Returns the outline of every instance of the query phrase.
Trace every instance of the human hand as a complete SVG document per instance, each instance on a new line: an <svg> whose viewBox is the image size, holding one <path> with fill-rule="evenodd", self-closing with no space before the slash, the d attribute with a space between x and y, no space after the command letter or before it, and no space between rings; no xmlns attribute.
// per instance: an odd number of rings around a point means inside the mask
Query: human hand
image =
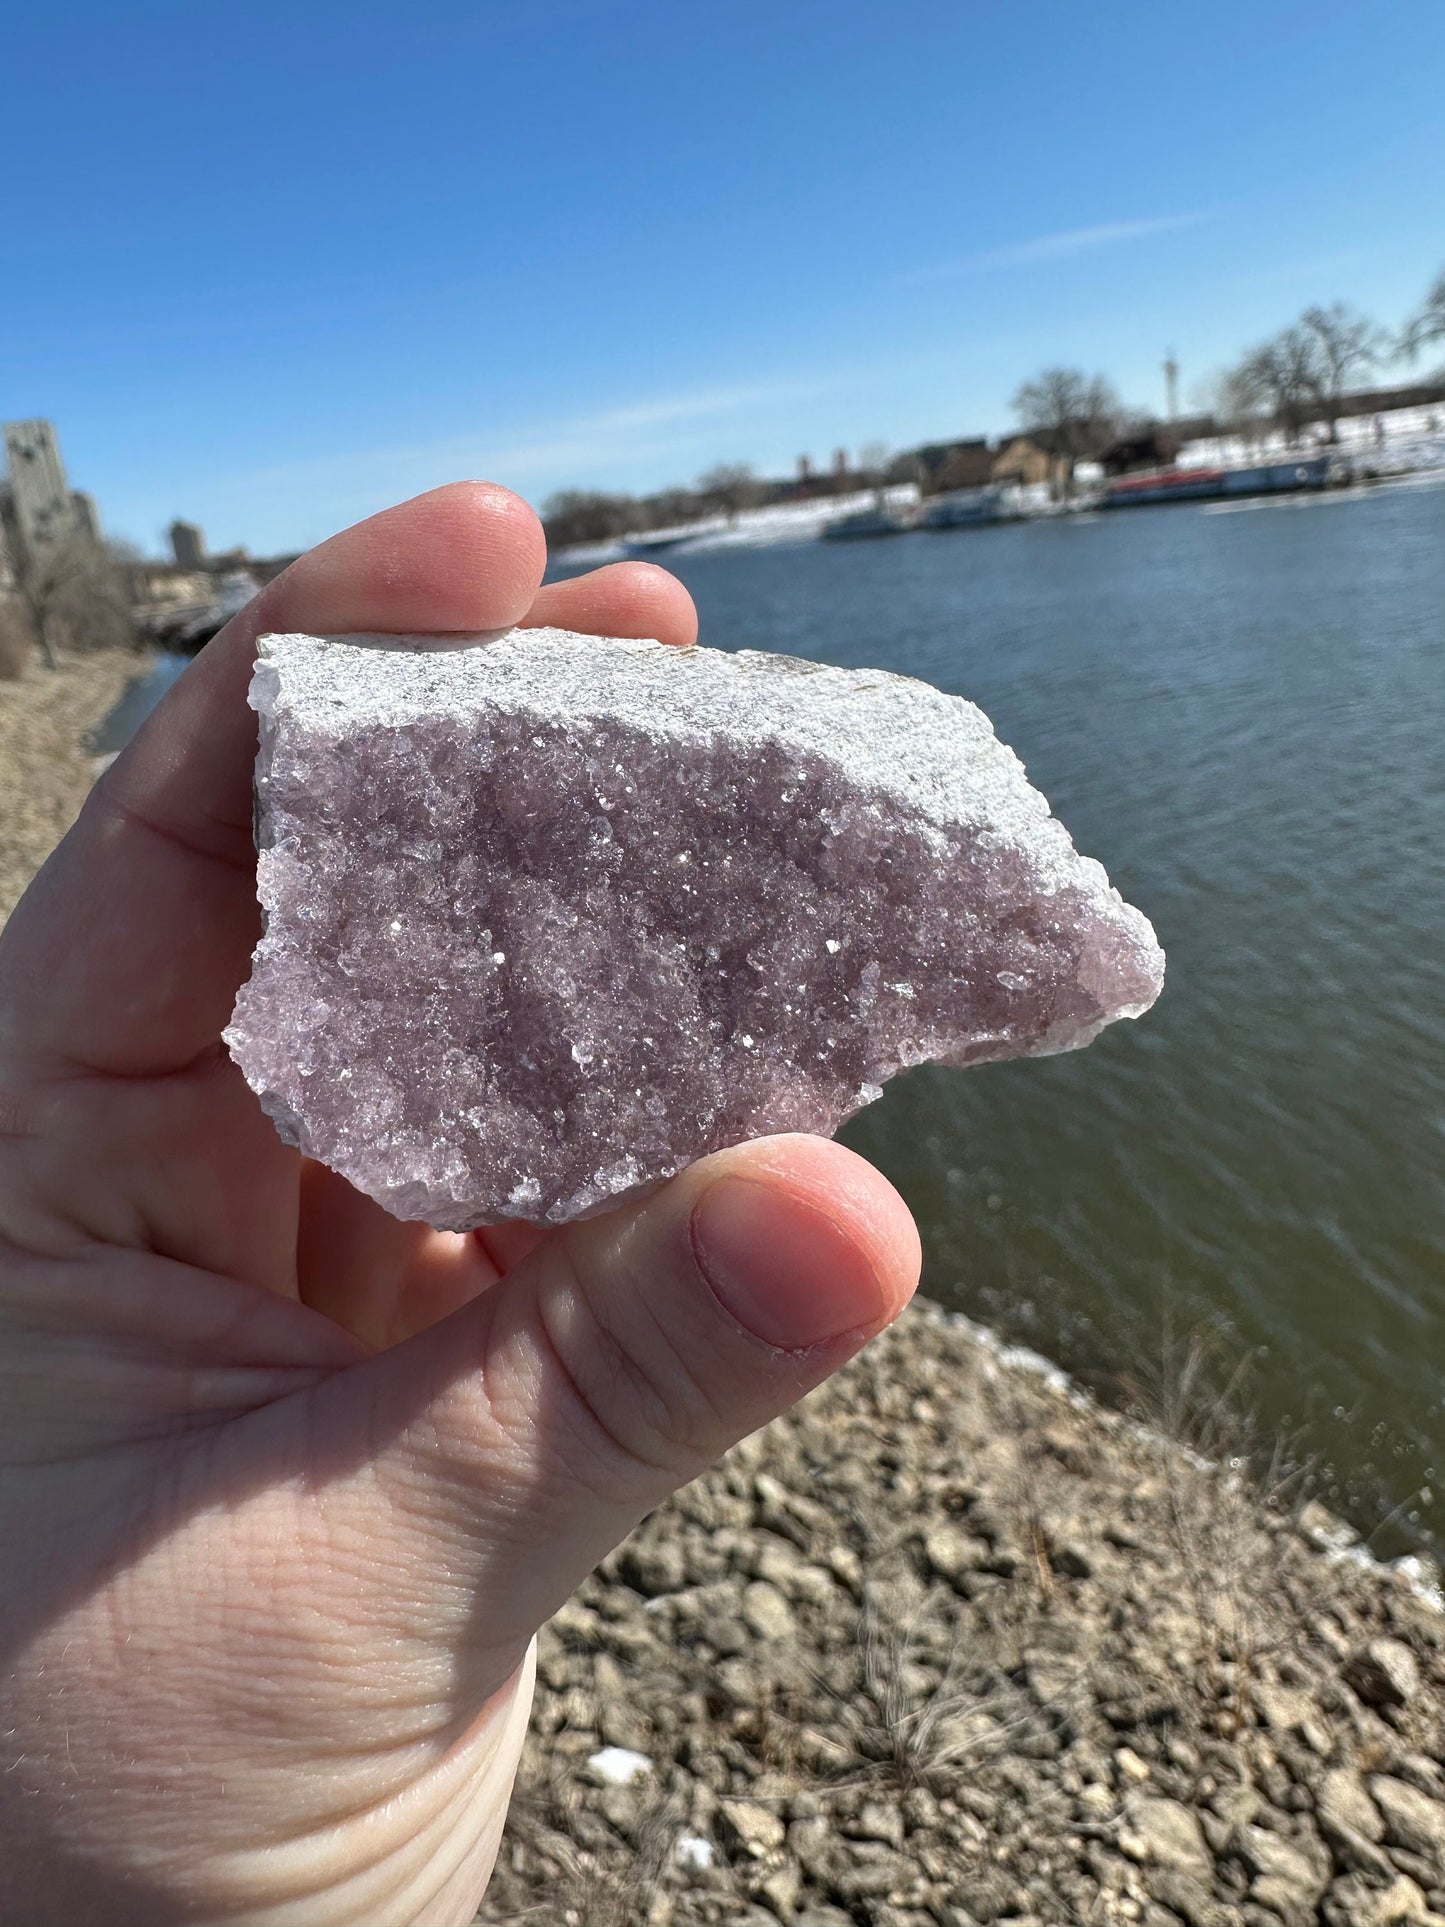
<svg viewBox="0 0 1445 1927"><path fill-rule="evenodd" d="M531 1637L596 1561L671 1491L831 1372L900 1310L918 1276L918 1238L901 1202L877 1172L837 1145L800 1136L764 1140L705 1159L639 1205L545 1236L516 1225L458 1236L402 1223L281 1143L219 1041L258 931L250 816L254 721L244 702L256 635L267 629L474 631L525 621L689 643L696 624L685 589L657 569L625 564L542 589L543 534L530 509L501 489L459 483L371 519L301 558L213 641L103 780L0 937L0 1915L19 1926L167 1927L185 1921L268 1927L393 1927L470 1921L494 1859L531 1700Z"/></svg>

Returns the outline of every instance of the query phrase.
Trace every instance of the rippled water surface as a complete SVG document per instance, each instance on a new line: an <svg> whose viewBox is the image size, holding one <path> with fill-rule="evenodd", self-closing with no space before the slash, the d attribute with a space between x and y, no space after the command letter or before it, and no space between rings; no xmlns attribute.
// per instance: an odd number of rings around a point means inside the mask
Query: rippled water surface
<svg viewBox="0 0 1445 1927"><path fill-rule="evenodd" d="M1266 1426L1303 1427L1339 1499L1388 1553L1412 1536L1445 1537L1445 588L1445 489L1410 489L1214 512L1174 506L1064 523L667 558L698 599L705 641L906 670L980 702L1075 836L1157 924L1170 972L1157 1010L1073 1057L956 1073L924 1069L899 1080L845 1134L889 1173L921 1217L930 1293L1036 1345L1087 1377L1148 1373L1196 1327L1213 1328L1233 1356L1251 1355L1250 1392Z"/></svg>

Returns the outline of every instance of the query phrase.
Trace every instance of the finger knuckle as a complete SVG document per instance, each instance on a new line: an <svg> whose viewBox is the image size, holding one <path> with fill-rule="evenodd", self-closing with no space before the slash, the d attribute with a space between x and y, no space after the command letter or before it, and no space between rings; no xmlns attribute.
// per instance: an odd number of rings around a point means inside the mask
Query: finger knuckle
<svg viewBox="0 0 1445 1927"><path fill-rule="evenodd" d="M571 1413L571 1430L585 1451L590 1477L615 1473L634 1486L639 1473L672 1484L695 1473L713 1454L707 1440L713 1415L697 1384L638 1311L634 1294L624 1287L602 1304L564 1240L557 1240L536 1298L539 1337Z"/></svg>

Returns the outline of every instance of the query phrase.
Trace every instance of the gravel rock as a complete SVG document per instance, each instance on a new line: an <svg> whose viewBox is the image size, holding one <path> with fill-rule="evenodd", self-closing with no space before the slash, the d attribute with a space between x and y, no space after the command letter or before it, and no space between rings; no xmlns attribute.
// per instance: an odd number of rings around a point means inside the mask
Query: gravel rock
<svg viewBox="0 0 1445 1927"><path fill-rule="evenodd" d="M1369 1781L1369 1792L1383 1819L1386 1840L1391 1845L1440 1860L1445 1854L1445 1806L1403 1781L1387 1775L1373 1775Z"/></svg>
<svg viewBox="0 0 1445 1927"><path fill-rule="evenodd" d="M742 1616L747 1625L760 1640L786 1642L794 1638L796 1630L793 1614L786 1600L774 1585L766 1581L756 1581L746 1588L742 1601Z"/></svg>
<svg viewBox="0 0 1445 1927"><path fill-rule="evenodd" d="M1124 1927L1358 1927L1406 1900L1422 1924L1445 1879L1433 1842L1445 1749L1445 1698L1424 1666L1412 1700L1381 1715L1341 1682L1342 1660L1388 1635L1413 1652L1434 1652L1437 1615L1389 1573L1329 1562L1309 1541L1165 1446L998 1362L963 1330L921 1307L838 1378L655 1514L542 1634L536 1724L484 1921L557 1920L643 1919L631 1895L661 1894L673 1927L793 1926L812 1915L834 1927L1023 1927ZM581 1764L625 1715L629 1744L655 1762L631 1789L595 1789ZM1249 1641L1215 1611L1196 1618L1199 1571L1227 1568L1249 1607ZM1073 1582L1035 1551L1075 1541L1090 1549L1093 1576ZM676 1575L647 1556L659 1545L680 1549L689 1579L681 1591L642 1596L642 1586ZM711 1869L676 1865L671 1846L684 1831L718 1843ZM1136 1547L1117 1558L1101 1519L1125 1522Z"/></svg>
<svg viewBox="0 0 1445 1927"><path fill-rule="evenodd" d="M1313 1852L1275 1832L1257 1826L1245 1826L1236 1836L1232 1847L1251 1874L1250 1898L1276 1915L1289 1927L1306 1927L1317 1919L1317 1905L1329 1881L1329 1862L1315 1841Z"/></svg>
<svg viewBox="0 0 1445 1927"><path fill-rule="evenodd" d="M902 1847L904 1836L904 1819L899 1807L878 1801L867 1801L854 1820L847 1824L846 1831L853 1839L880 1842L895 1848Z"/></svg>
<svg viewBox="0 0 1445 1927"><path fill-rule="evenodd" d="M847 1902L886 1896L908 1880L909 1874L907 1864L897 1857L858 1863L841 1870L834 1883L834 1891L839 1898Z"/></svg>
<svg viewBox="0 0 1445 1927"><path fill-rule="evenodd" d="M1321 1914L1328 1927L1406 1927L1436 1927L1436 1917L1430 1911L1424 1894L1415 1881L1398 1875L1384 1891L1370 1885L1360 1876L1350 1876L1347 1880L1336 1883L1322 1905Z"/></svg>
<svg viewBox="0 0 1445 1927"><path fill-rule="evenodd" d="M1239 1915L1214 1899L1208 1883L1179 1868L1163 1866L1148 1869L1146 1882L1150 1895L1191 1927L1238 1927Z"/></svg>
<svg viewBox="0 0 1445 1927"><path fill-rule="evenodd" d="M1324 1773L1316 1792L1317 1815L1323 1828L1350 1833L1377 1844L1384 1838L1384 1822L1378 1808L1371 1799L1359 1774L1347 1768L1334 1768Z"/></svg>
<svg viewBox="0 0 1445 1927"><path fill-rule="evenodd" d="M1125 1815L1128 1828L1142 1850L1130 1855L1152 1864L1171 1868L1207 1881L1213 1878L1214 1864L1198 1815L1176 1800L1132 1794L1125 1801Z"/></svg>
<svg viewBox="0 0 1445 1927"><path fill-rule="evenodd" d="M1352 1653L1342 1669L1342 1678L1368 1706L1402 1707L1408 1704L1418 1689L1420 1681L1419 1666L1408 1646L1392 1638L1377 1638Z"/></svg>
<svg viewBox="0 0 1445 1927"><path fill-rule="evenodd" d="M756 1804L740 1801L726 1801L718 1808L718 1825L725 1843L732 1849L759 1860L781 1851L786 1837L786 1827L776 1813Z"/></svg>
<svg viewBox="0 0 1445 1927"><path fill-rule="evenodd" d="M1054 1573L1071 1578L1082 1579L1092 1577L1094 1570L1094 1558L1086 1546L1077 1539L1065 1538L1051 1541L1048 1548L1049 1561Z"/></svg>
<svg viewBox="0 0 1445 1927"><path fill-rule="evenodd" d="M1317 1707L1311 1697L1294 1689L1265 1682L1257 1682L1253 1689L1254 1703L1264 1725L1280 1734L1297 1734L1310 1726L1317 1716Z"/></svg>
<svg viewBox="0 0 1445 1927"><path fill-rule="evenodd" d="M786 1863L767 1875L757 1888L757 1895L781 1921L792 1921L802 1887L802 1876L795 1866Z"/></svg>
<svg viewBox="0 0 1445 1927"><path fill-rule="evenodd" d="M924 1553L931 1569L946 1581L955 1582L964 1574L979 1571L990 1557L987 1543L960 1527L952 1524L944 1524L925 1534L923 1540Z"/></svg>
<svg viewBox="0 0 1445 1927"><path fill-rule="evenodd" d="M1313 1856L1279 1834L1260 1827L1245 1827L1241 1832L1237 1849L1240 1857L1257 1877L1273 1877L1302 1892L1311 1891L1317 1897L1326 1884L1327 1875Z"/></svg>
<svg viewBox="0 0 1445 1927"><path fill-rule="evenodd" d="M687 1581L687 1564L681 1547L674 1542L654 1540L626 1547L619 1563L623 1577L645 1596L656 1597L680 1592Z"/></svg>

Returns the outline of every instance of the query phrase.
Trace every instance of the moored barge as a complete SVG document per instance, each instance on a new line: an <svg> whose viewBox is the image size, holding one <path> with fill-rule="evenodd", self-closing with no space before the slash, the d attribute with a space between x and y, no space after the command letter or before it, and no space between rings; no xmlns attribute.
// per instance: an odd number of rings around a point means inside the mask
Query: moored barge
<svg viewBox="0 0 1445 1927"><path fill-rule="evenodd" d="M1240 468L1208 468L1174 469L1122 476L1107 485L1098 505L1108 508L1186 501L1232 498L1323 489L1332 483L1331 458L1327 455L1292 459Z"/></svg>

